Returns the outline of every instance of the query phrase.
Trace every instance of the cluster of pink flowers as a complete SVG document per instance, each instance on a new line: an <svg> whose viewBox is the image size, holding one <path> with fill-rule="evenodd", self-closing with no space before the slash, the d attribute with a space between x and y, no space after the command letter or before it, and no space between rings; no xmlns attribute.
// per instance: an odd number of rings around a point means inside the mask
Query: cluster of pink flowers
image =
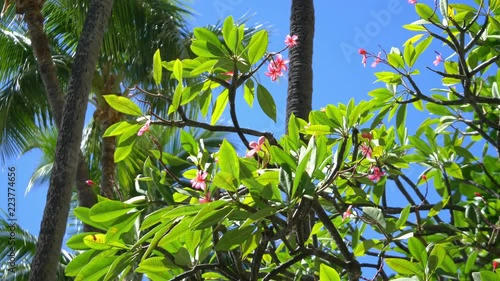
<svg viewBox="0 0 500 281"><path fill-rule="evenodd" d="M143 125L145 126L141 127L137 134L138 136L142 136L145 132L149 131L151 120L147 119L149 120Z"/></svg>
<svg viewBox="0 0 500 281"><path fill-rule="evenodd" d="M343 214L342 219L344 220L351 217L353 214L352 207L353 207L351 204Z"/></svg>
<svg viewBox="0 0 500 281"><path fill-rule="evenodd" d="M370 132L362 132L361 135L362 138L367 140L367 142L363 142L360 148L361 151L363 156L367 158L372 158L372 153L373 151L370 145L369 144L372 139L372 136Z"/></svg>
<svg viewBox="0 0 500 281"><path fill-rule="evenodd" d="M366 68L367 57L368 59L368 52L364 49L360 48L358 51L359 54L362 55L362 63ZM375 59L375 60L371 65L371 67L375 67L382 61L380 56L381 54L381 52L380 51Z"/></svg>
<svg viewBox="0 0 500 281"><path fill-rule="evenodd" d="M246 157L253 157L254 155L255 154L262 150L262 147L265 142L265 138L264 136L260 136L257 142L253 141L249 143L249 146L253 149L249 150L246 154Z"/></svg>
<svg viewBox="0 0 500 281"><path fill-rule="evenodd" d="M288 60L283 60L282 55L278 53L272 60L268 65L268 72L265 72L265 75L271 78L272 81L276 81L279 76L283 76L283 71L287 71L287 67L286 64L290 61Z"/></svg>
<svg viewBox="0 0 500 281"><path fill-rule="evenodd" d="M270 77L273 82L277 80L279 76L283 76L283 72L288 70L288 68L286 64L290 61L283 58L281 54L276 54L278 55L274 56L268 66L268 71L264 74L269 77ZM285 41L284 41L287 47L289 48L297 45L298 36L296 35L287 35Z"/></svg>
<svg viewBox="0 0 500 281"><path fill-rule="evenodd" d="M372 173L367 176L368 179L375 182L379 181L381 178L381 177L385 175L385 172L381 171L379 167L376 166L372 168Z"/></svg>
<svg viewBox="0 0 500 281"><path fill-rule="evenodd" d="M436 58L433 62L434 65L436 66L440 65L438 64L445 61L444 60L442 56L439 52L436 52L437 56L436 54Z"/></svg>
<svg viewBox="0 0 500 281"><path fill-rule="evenodd" d="M192 187L196 189L206 190L206 183L205 181L208 174L204 171L202 170L198 170L197 173L196 177L191 180Z"/></svg>
<svg viewBox="0 0 500 281"><path fill-rule="evenodd" d="M205 191L205 193L203 197L199 199L199 203L208 203L213 201L211 197L211 193L207 190L205 189L207 188L206 183L206 179L208 175L208 173L202 170L198 170L196 176L196 177L191 180L191 184L194 189L200 189L204 191Z"/></svg>
<svg viewBox="0 0 500 281"><path fill-rule="evenodd" d="M292 47L297 45L298 36L296 35L287 35L285 41L284 41L287 47Z"/></svg>
<svg viewBox="0 0 500 281"><path fill-rule="evenodd" d="M358 51L359 54L362 55L362 63L366 68L366 64L368 57L369 53L364 49L360 48ZM444 60L442 56L439 52L436 52L436 58L433 62L433 64L436 66L440 64L438 63L444 62ZM371 65L371 67L376 67L382 60L380 56L381 56L381 52L380 51L375 59L375 60ZM414 1L415 3L417 2L415 1Z"/></svg>
<svg viewBox="0 0 500 281"><path fill-rule="evenodd" d="M416 4L417 2L417 0L408 0L408 3L411 4Z"/></svg>

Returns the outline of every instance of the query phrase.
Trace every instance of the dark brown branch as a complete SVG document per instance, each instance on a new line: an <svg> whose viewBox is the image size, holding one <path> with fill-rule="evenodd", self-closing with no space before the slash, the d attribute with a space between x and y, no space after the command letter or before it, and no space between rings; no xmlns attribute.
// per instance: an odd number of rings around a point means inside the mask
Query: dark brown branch
<svg viewBox="0 0 500 281"><path fill-rule="evenodd" d="M328 231L332 237L338 248L342 256L346 261L346 269L350 280L358 280L361 273L361 269L359 263L349 251L340 234L335 226L332 222L319 202L317 198L314 198L313 201L312 206L316 214L325 227Z"/></svg>
<svg viewBox="0 0 500 281"><path fill-rule="evenodd" d="M269 280L276 280L272 278L276 277L279 274L285 271L291 266L297 262L307 257L308 255L302 252L301 253L295 256L291 259L280 265L274 269L263 278L264 281Z"/></svg>

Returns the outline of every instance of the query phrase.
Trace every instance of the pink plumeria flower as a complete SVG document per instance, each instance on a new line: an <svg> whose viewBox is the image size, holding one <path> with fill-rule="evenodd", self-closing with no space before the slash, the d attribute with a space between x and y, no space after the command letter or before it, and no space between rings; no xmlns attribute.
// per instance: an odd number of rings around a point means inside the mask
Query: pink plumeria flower
<svg viewBox="0 0 500 281"><path fill-rule="evenodd" d="M283 71L282 73L281 68L275 68L271 62L268 66L268 72L265 72L265 75L269 77L270 77L273 82L276 81L279 76L283 76Z"/></svg>
<svg viewBox="0 0 500 281"><path fill-rule="evenodd" d="M372 148L369 146L365 144L367 143L363 143L360 148L361 151L363 156L367 158L372 158Z"/></svg>
<svg viewBox="0 0 500 281"><path fill-rule="evenodd" d="M417 2L417 0L408 0L408 3L411 4L416 4Z"/></svg>
<svg viewBox="0 0 500 281"><path fill-rule="evenodd" d="M438 66L440 62L444 62L444 59L443 59L441 54L437 52L436 53L437 55L435 60L433 62L434 65L437 66Z"/></svg>
<svg viewBox="0 0 500 281"><path fill-rule="evenodd" d="M493 267L493 271L496 271L497 267L498 268L500 264L498 261L493 261L492 265Z"/></svg>
<svg viewBox="0 0 500 281"><path fill-rule="evenodd" d="M367 55L367 54L366 50L365 50L361 48L358 51L358 53L362 55L362 62L365 67L366 67Z"/></svg>
<svg viewBox="0 0 500 281"><path fill-rule="evenodd" d="M95 183L91 180L86 180L85 182L87 186L93 186Z"/></svg>
<svg viewBox="0 0 500 281"><path fill-rule="evenodd" d="M199 203L203 203L201 204L212 202L212 200L210 196L211 196L209 191L207 191L204 196L205 197L203 197L199 199Z"/></svg>
<svg viewBox="0 0 500 281"><path fill-rule="evenodd" d="M379 168L380 167L374 167L372 171L372 174L368 175L368 179L375 182L379 181L381 177L385 175L385 172L381 171Z"/></svg>
<svg viewBox="0 0 500 281"><path fill-rule="evenodd" d="M353 213L352 212L352 205L350 205L345 212L344 212L342 217L343 221L348 218L350 218Z"/></svg>
<svg viewBox="0 0 500 281"><path fill-rule="evenodd" d="M206 184L205 180L208 174L204 171L202 170L198 170L195 178L191 180L192 187L196 189L206 190Z"/></svg>
<svg viewBox="0 0 500 281"><path fill-rule="evenodd" d="M375 60L371 65L372 68L376 67L378 64L379 63L381 62L381 57L380 59L381 52L379 52Z"/></svg>
<svg viewBox="0 0 500 281"><path fill-rule="evenodd" d="M292 47L297 45L298 36L296 35L287 35L285 41L284 41L286 45L286 46L291 47Z"/></svg>
<svg viewBox="0 0 500 281"><path fill-rule="evenodd" d="M255 153L256 153L262 150L262 147L265 141L265 137L264 136L260 136L262 137L259 137L258 142L253 141L249 143L249 146L253 149L249 150L246 154L246 157L253 157Z"/></svg>
<svg viewBox="0 0 500 281"><path fill-rule="evenodd" d="M286 64L290 61L288 60L283 60L282 56L281 54L277 54L270 63L269 65L274 68L277 69L284 71L288 71L286 70L288 69Z"/></svg>
<svg viewBox="0 0 500 281"><path fill-rule="evenodd" d="M137 134L138 136L142 136L145 132L149 131L149 127L150 127L151 120L147 119L149 120L144 124L144 126L140 128L139 132Z"/></svg>

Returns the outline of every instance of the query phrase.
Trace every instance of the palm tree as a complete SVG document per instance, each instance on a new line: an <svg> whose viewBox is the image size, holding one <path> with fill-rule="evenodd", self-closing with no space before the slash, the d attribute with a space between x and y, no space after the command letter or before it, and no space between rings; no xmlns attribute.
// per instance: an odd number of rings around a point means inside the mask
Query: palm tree
<svg viewBox="0 0 500 281"><path fill-rule="evenodd" d="M313 0L292 0L290 22L290 34L298 35L298 45L289 49L289 57L290 61L289 68L288 91L286 110L286 125L289 121L290 115L293 114L297 117L307 120L312 107L313 76L312 65L313 44L315 20Z"/></svg>
<svg viewBox="0 0 500 281"><path fill-rule="evenodd" d="M47 30L53 34L58 34L51 38L47 38L41 27L43 27L43 16L39 12L35 6L31 5L24 9L24 7L20 7L25 3L17 3L16 11L18 12L25 13L25 19L28 24L28 30L30 31L30 35L33 39L32 43L34 47L34 54L37 56L40 68L40 73L45 85L45 89L47 90L50 103L51 103L51 109L54 114L55 120L57 124L60 124L60 120L62 120L61 113L64 102L64 98L61 94L61 88L55 74L55 65L52 61L52 54L50 53L48 41L62 43L62 48L65 52L62 54L70 55L72 54L75 44L72 46L68 44L64 44L65 40L69 40L71 43L75 43L77 41L75 39L71 42L71 37L76 38L74 35L74 30L82 30L80 29L74 29L75 25L70 24L66 21L57 18L57 15L61 15L56 11L69 11L73 13L73 17L68 16L64 16L63 19L69 19L72 21L69 23L74 23L83 25L83 21L78 21L78 19L84 18L82 17L74 16L77 11L73 9L71 1L54 1L54 7L65 2L68 9L64 10L60 9L53 10L54 14L50 13L46 13L50 16L47 19ZM59 198L55 197L51 195L51 190L49 190L49 200L47 206L53 206L63 210L62 212L57 212L62 214L67 209L65 203L61 205L64 200L60 200L63 194L69 194L66 192L59 192L61 193ZM77 182L80 187L82 186L85 178L82 174L85 174L85 165L80 164L78 168L79 173ZM106 58L108 59L117 58L123 61L127 61L125 57L126 53L112 52L114 53L108 53ZM133 29L128 29L123 27L123 22L118 22L118 28L113 29L113 24L109 30L116 31L121 31L124 33L129 30L135 30ZM58 177L52 176L51 181L51 186L60 186L56 184L55 185L55 181L63 179L72 173L67 173L65 174L61 174L62 177ZM105 40L108 44L103 45L110 47L115 51L120 50L114 47L116 40ZM63 166L58 166L58 162L56 162L54 168L55 168L54 173L57 173L58 169L56 168L61 167L60 171L64 173L65 167ZM105 81L109 86L100 89L106 91L115 87L109 81ZM109 114L106 114L103 120L104 128L106 128L106 123L109 127L110 122L107 122ZM156 14L156 7L148 6L146 10L150 14L154 11ZM69 35L65 37L63 33L62 36L59 31L63 30L69 27L68 32ZM160 25L158 21L151 25L153 25L156 29L165 27ZM119 7L121 11L127 12L128 10L121 8L125 6L119 4L114 7ZM14 24L13 27L17 29L21 30L23 29L20 24ZM29 117L26 119L32 122L26 122L30 125L37 122L33 122L33 117ZM81 135L81 131L76 133L77 138L72 140L74 146L75 142L79 138L78 135ZM55 223L48 223L47 226L51 225L52 229L59 229L55 225ZM111 177L103 179L107 182L112 182L113 178L111 173ZM80 87L75 88L69 88L70 93L73 89L76 92L80 91ZM106 6L104 2L102 2L98 5L104 5L100 8L111 7L111 5ZM91 51L95 53L101 48L99 47L95 48ZM47 109L39 111L43 114L50 111ZM18 137L18 139L23 140L31 136ZM105 158L104 156L110 154L103 153L103 159L113 159L109 157ZM107 77L113 77L108 73L101 73ZM104 189L103 188L104 193L109 196L113 196ZM80 64L78 68L72 68L76 71L81 71ZM172 22L172 17L165 17L168 21ZM73 123L75 119L70 118L66 120ZM50 216L50 212L46 212L44 217ZM58 23L60 21L64 24L60 25L55 24L51 25L53 23ZM133 23L136 25L140 23L139 19ZM101 28L101 30L96 30L97 33L105 31ZM111 149L103 149L104 152L109 152ZM64 183L71 182L71 180L66 179ZM39 251L39 247L37 254L43 252L43 249ZM65 218L63 222L58 221L64 225L65 225ZM35 126L27 126L25 128L32 128ZM67 213L62 215L62 217L67 217ZM134 41L140 42L144 42L146 41L136 40ZM118 34L120 33L111 32L110 34ZM67 111L68 114L74 114L70 111ZM49 244L46 243L42 243L41 246ZM51 7L50 2L46 7ZM122 19L125 18L131 14L122 17ZM64 134L63 134L61 139L62 141L64 138ZM121 39L121 36L114 36ZM82 8L86 5L84 5L78 7ZM133 45L135 44L128 44L125 46ZM34 265L37 266L36 259ZM104 21L108 22L107 17ZM99 13L103 11L105 10L99 10ZM159 43L163 43L163 41L158 41ZM166 2L164 1L155 1L158 2ZM19 147L13 146L14 149ZM173 30L169 28L165 30ZM50 19L55 19L51 22ZM107 38L111 37L108 34ZM68 157L66 161L70 160ZM146 5L142 5L143 8ZM100 94L106 94L101 92ZM106 145L102 146L106 148ZM81 156L80 159L84 159ZM112 171L115 165L111 169ZM52 244L58 244L57 242ZM89 62L88 58L86 61ZM94 68L93 64L91 67ZM98 95L100 93L97 91ZM79 145L75 147L78 148ZM104 166L106 163L104 161ZM71 80L74 82L75 80ZM28 131L27 129L24 130ZM66 196L69 199L70 198Z"/></svg>

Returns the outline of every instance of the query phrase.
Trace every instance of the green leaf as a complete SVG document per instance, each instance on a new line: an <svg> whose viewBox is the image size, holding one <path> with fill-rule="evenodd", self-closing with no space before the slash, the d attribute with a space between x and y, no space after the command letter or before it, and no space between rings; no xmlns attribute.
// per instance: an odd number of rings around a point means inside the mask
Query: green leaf
<svg viewBox="0 0 500 281"><path fill-rule="evenodd" d="M109 200L111 201L106 201L100 202L94 205L90 210L90 218L97 222L103 222L111 220L119 217L123 215L136 208L136 206L127 204L119 201L115 201Z"/></svg>
<svg viewBox="0 0 500 281"><path fill-rule="evenodd" d="M394 53L390 53L392 54L388 54L388 61L390 65L394 67L403 69L405 65L403 59L400 54Z"/></svg>
<svg viewBox="0 0 500 281"><path fill-rule="evenodd" d="M337 271L333 268L323 263L321 263L320 266L320 281L339 281L341 280L339 275Z"/></svg>
<svg viewBox="0 0 500 281"><path fill-rule="evenodd" d="M294 199L302 195L303 191L303 187L300 183L303 181L303 177L305 177L304 173L306 170L307 165L311 156L311 149L309 148L306 150L302 150L299 156L299 164L295 172L295 176L293 182L292 191L291 195L293 200ZM301 189L299 189L299 186L301 186Z"/></svg>
<svg viewBox="0 0 500 281"><path fill-rule="evenodd" d="M184 130L180 130L180 139L183 149L191 155L197 155L198 151L198 145L192 135Z"/></svg>
<svg viewBox="0 0 500 281"><path fill-rule="evenodd" d="M238 184L237 180L233 177L232 173L229 173L225 171L219 171L212 180L212 184L213 184L218 187L226 190L230 192L235 192L237 189Z"/></svg>
<svg viewBox="0 0 500 281"><path fill-rule="evenodd" d="M444 260L446 256L446 251L441 245L437 244L435 244L428 258L427 265L427 267L431 272L436 270L441 264Z"/></svg>
<svg viewBox="0 0 500 281"><path fill-rule="evenodd" d="M108 271L110 266L119 256L103 256L101 257L96 257L91 260L88 264L84 266L76 277L74 281L95 281L100 280Z"/></svg>
<svg viewBox="0 0 500 281"><path fill-rule="evenodd" d="M138 136L137 134L138 130L128 130L123 133L123 134L119 136L116 149L114 153L114 162L117 163L123 160L128 157L128 156L132 151L135 142ZM134 129L133 127L130 129Z"/></svg>
<svg viewBox="0 0 500 281"><path fill-rule="evenodd" d="M353 254L356 256L364 256L368 250L378 245L382 245L383 244L381 241L374 239L367 239L358 244L354 250Z"/></svg>
<svg viewBox="0 0 500 281"><path fill-rule="evenodd" d="M126 252L122 254L110 265L110 266L108 271L103 280L106 281L113 280L121 274L126 270L126 267L130 266L134 259L135 258L132 252Z"/></svg>
<svg viewBox="0 0 500 281"><path fill-rule="evenodd" d="M177 240L184 235L185 232L190 231L190 224L192 220L188 217L184 217L181 221L174 225L166 235L162 237L160 241L158 243L158 247L162 247L166 246L170 243Z"/></svg>
<svg viewBox="0 0 500 281"><path fill-rule="evenodd" d="M113 245L108 245L105 240L105 235L101 233L97 233L99 234L92 235L88 235L83 238L83 242L89 247L93 249L100 250L108 250L117 247L113 247ZM119 247L125 249L126 247L124 244L120 243L112 243Z"/></svg>
<svg viewBox="0 0 500 281"><path fill-rule="evenodd" d="M96 222L90 219L90 208L82 207L78 207L74 209L74 213L76 217L84 223L92 226L102 230L107 230L108 227L107 224Z"/></svg>
<svg viewBox="0 0 500 281"><path fill-rule="evenodd" d="M421 3L417 3L416 5L415 3L415 8L418 15L423 19L432 21L434 23L440 23L440 21L435 12L433 9L425 4Z"/></svg>
<svg viewBox="0 0 500 281"><path fill-rule="evenodd" d="M468 275L475 267L477 257L479 253L478 251L472 251L468 257L466 262L464 270L464 274L466 274Z"/></svg>
<svg viewBox="0 0 500 281"><path fill-rule="evenodd" d="M109 127L103 135L103 137L116 136L118 136L130 131L137 133L143 125L144 124L132 124L127 121L121 121L119 122L114 124Z"/></svg>
<svg viewBox="0 0 500 281"><path fill-rule="evenodd" d="M426 108L430 113L435 114L439 116L453 116L453 115L446 106L444 106L432 103L426 103Z"/></svg>
<svg viewBox="0 0 500 281"><path fill-rule="evenodd" d="M228 101L228 90L226 89L217 97L215 105L213 110L210 125L215 125L221 116L225 109L227 105Z"/></svg>
<svg viewBox="0 0 500 281"><path fill-rule="evenodd" d="M261 238L262 236L260 231L256 231L242 246L242 258L244 259L258 247L260 242L261 242Z"/></svg>
<svg viewBox="0 0 500 281"><path fill-rule="evenodd" d="M423 263L424 265L427 261L427 254L425 246L422 243L419 239L414 237L410 237L408 241L408 248L410 252L411 255L417 260Z"/></svg>
<svg viewBox="0 0 500 281"><path fill-rule="evenodd" d="M122 234L127 232L134 226L137 221L137 219L141 213L142 212L135 212L135 213L120 217L115 221L113 222L113 226L111 226L108 230L106 234L106 242L109 243L113 242L118 241L118 240Z"/></svg>
<svg viewBox="0 0 500 281"><path fill-rule="evenodd" d="M480 276L482 281L500 281L500 277L498 275L491 271L480 271Z"/></svg>
<svg viewBox="0 0 500 281"><path fill-rule="evenodd" d="M248 57L250 64L254 64L260 60L266 52L268 44L268 34L266 30L262 30L254 34L250 40L248 47Z"/></svg>
<svg viewBox="0 0 500 281"><path fill-rule="evenodd" d="M169 115L177 111L180 105L182 97L183 86L182 83L178 83L178 84L175 89L173 98L172 99L172 103L169 108L168 112L168 116Z"/></svg>
<svg viewBox="0 0 500 281"><path fill-rule="evenodd" d="M240 167L239 163L238 156L233 146L225 139L224 139L220 147L218 154L219 163L221 171L223 171L233 176L234 179L240 179L239 173Z"/></svg>
<svg viewBox="0 0 500 281"><path fill-rule="evenodd" d="M381 81L390 84L399 84L401 80L401 74L386 71L382 71L380 72L376 72L375 75L378 79L376 82Z"/></svg>
<svg viewBox="0 0 500 281"><path fill-rule="evenodd" d="M244 98L247 103L250 107L251 109L253 106L253 104L255 93L254 83L252 79L248 79L245 83L244 88Z"/></svg>
<svg viewBox="0 0 500 281"><path fill-rule="evenodd" d="M449 176L451 176L458 179L464 179L460 166L456 163L453 162L448 165L450 166L445 166L445 169Z"/></svg>
<svg viewBox="0 0 500 281"><path fill-rule="evenodd" d="M438 214L442 209L447 204L451 197L452 196L448 196L441 201L434 205L431 209L428 214L428 217L432 217Z"/></svg>
<svg viewBox="0 0 500 281"><path fill-rule="evenodd" d="M213 43L202 40L194 40L191 45L191 49L193 53L200 57L213 58L219 58L225 56L225 54L223 50Z"/></svg>
<svg viewBox="0 0 500 281"><path fill-rule="evenodd" d="M117 111L128 115L135 116L141 116L142 112L140 108L134 102L127 98L122 96L107 94L109 95L103 95L103 96L106 101L110 106L111 107Z"/></svg>
<svg viewBox="0 0 500 281"><path fill-rule="evenodd" d="M160 272L169 271L169 269L176 267L176 266L172 264L164 257L157 257L157 256L146 259L140 263L138 268L136 270L137 273L148 273L149 277L151 272L156 272L156 273ZM162 279L158 279L156 280L160 280Z"/></svg>
<svg viewBox="0 0 500 281"><path fill-rule="evenodd" d="M273 159L279 166L284 168L290 171L294 171L296 169L297 165L296 161L290 154L283 151L283 150L276 146L271 146L270 153L271 151L271 159Z"/></svg>
<svg viewBox="0 0 500 281"><path fill-rule="evenodd" d="M421 151L425 155L427 156L432 154L433 152L430 146L424 141L417 137L413 136L409 136L410 143L417 149Z"/></svg>
<svg viewBox="0 0 500 281"><path fill-rule="evenodd" d="M395 271L400 274L407 275L419 275L423 273L422 269L420 268L419 267L417 263L413 263L404 259L394 258L387 258L385 261L389 267Z"/></svg>
<svg viewBox="0 0 500 281"><path fill-rule="evenodd" d="M218 60L209 60L205 62L204 62L198 66L190 72L190 75L195 76L196 76L205 72L211 72L213 71L216 64L217 64Z"/></svg>
<svg viewBox="0 0 500 281"><path fill-rule="evenodd" d="M248 239L255 228L255 226L245 226L247 227L238 228L227 231L221 238L215 247L215 251L228 251L237 247L244 243Z"/></svg>
<svg viewBox="0 0 500 281"><path fill-rule="evenodd" d="M203 40L211 43L215 45L220 47L221 45L221 43L217 35L210 30L206 28L200 27L196 27L198 28L194 28L193 33L196 39L201 40Z"/></svg>
<svg viewBox="0 0 500 281"><path fill-rule="evenodd" d="M259 104L262 109L267 116L271 118L275 123L276 121L276 115L277 117L276 109L276 105L272 96L266 88L260 84L258 84L257 92L257 96Z"/></svg>
<svg viewBox="0 0 500 281"><path fill-rule="evenodd" d="M82 233L76 234L70 237L66 243L66 246L74 250L85 250L90 248L83 242L84 237L91 235L99 234L99 232L84 232L86 233Z"/></svg>
<svg viewBox="0 0 500 281"><path fill-rule="evenodd" d="M173 166L187 167L192 165L192 163L186 161L186 160L165 152L161 153L162 160L165 164ZM157 150L150 150L149 152L157 159L161 158L160 157L160 152Z"/></svg>
<svg viewBox="0 0 500 281"><path fill-rule="evenodd" d="M411 63L416 53L415 52L415 47L412 45L414 44L407 44L404 49L404 55L403 53L404 59L404 60L408 65L410 68L413 67L413 63L412 65Z"/></svg>
<svg viewBox="0 0 500 281"><path fill-rule="evenodd" d="M178 58L174 63L173 71L172 73L174 77L175 78L176 78L179 83L179 85L182 85L182 81L183 77L182 72L183 74L183 69L182 60L181 62Z"/></svg>
<svg viewBox="0 0 500 281"><path fill-rule="evenodd" d="M226 44L230 49L233 49L235 46L236 42L232 42L230 35L233 29L235 29L233 17L231 16L230 16L225 19L223 24L222 31L223 37Z"/></svg>
<svg viewBox="0 0 500 281"><path fill-rule="evenodd" d="M80 254L76 255L65 268L65 275L71 277L77 276L83 267L85 267L96 254L97 250L91 249L92 250L85 251ZM81 235L89 235L85 233Z"/></svg>
<svg viewBox="0 0 500 281"><path fill-rule="evenodd" d="M234 210L232 208L227 207L220 209L216 210L204 215L201 217L196 217L191 224L191 227L193 227L197 230L200 230L205 229L224 222L225 218L229 216Z"/></svg>
<svg viewBox="0 0 500 281"><path fill-rule="evenodd" d="M411 65L413 65L419 57L427 48L429 46L433 39L433 37L429 36L416 45L415 50L415 55L411 61L410 62Z"/></svg>
<svg viewBox="0 0 500 281"><path fill-rule="evenodd" d="M160 84L161 84L162 76L162 62L161 58L160 51L161 50L157 49L153 57L153 78L157 86Z"/></svg>
<svg viewBox="0 0 500 281"><path fill-rule="evenodd" d="M400 229L404 226L408 219L410 213L411 205L412 204L408 204L401 212L400 216L396 223L396 229Z"/></svg>
<svg viewBox="0 0 500 281"><path fill-rule="evenodd" d="M386 222L382 212L379 208L371 207L364 207L362 208L363 214L363 216L367 216L370 219L374 221L383 228L385 229L386 227Z"/></svg>
<svg viewBox="0 0 500 281"><path fill-rule="evenodd" d="M399 106L399 107L396 114L396 122L397 134L399 139L401 143L402 143L406 142L404 138L406 129L405 126L405 122L407 118L407 115L406 104L403 104Z"/></svg>

